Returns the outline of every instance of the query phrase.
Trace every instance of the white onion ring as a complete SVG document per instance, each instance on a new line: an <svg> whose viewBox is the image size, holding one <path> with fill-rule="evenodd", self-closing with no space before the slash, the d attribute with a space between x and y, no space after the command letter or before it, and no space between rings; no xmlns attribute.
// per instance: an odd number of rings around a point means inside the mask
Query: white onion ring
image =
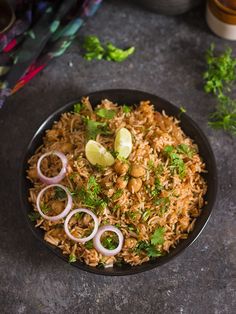
<svg viewBox="0 0 236 314"><path fill-rule="evenodd" d="M121 251L123 244L124 238L122 232L117 228L111 225L106 225L99 228L97 233L93 240L93 242L95 249L103 255L106 256L113 256L117 254ZM107 249L101 244L101 240L100 240L103 233L107 231L115 232L118 237L119 242L118 247L112 250Z"/></svg>
<svg viewBox="0 0 236 314"><path fill-rule="evenodd" d="M74 241L82 243L88 242L90 240L96 235L99 225L99 222L97 216L90 210L83 208L79 208L70 212L68 216L66 218L64 224L64 229L68 237ZM71 218L73 216L77 213L81 213L80 212L86 213L92 217L94 221L94 227L93 231L88 237L80 238L74 237L69 230L69 229L68 225Z"/></svg>
<svg viewBox="0 0 236 314"><path fill-rule="evenodd" d="M47 185L44 189L43 188L40 192L37 197L36 203L38 211L43 218L50 221L56 221L63 218L68 214L71 209L72 205L72 198L68 190L63 185L57 184ZM40 205L40 201L43 194L47 189L51 188L54 187L58 187L62 189L66 192L67 198L68 200L65 209L59 214L55 216L49 216L44 214L41 209Z"/></svg>
<svg viewBox="0 0 236 314"><path fill-rule="evenodd" d="M37 173L40 180L44 183L48 185L50 184L54 184L58 183L64 178L66 174L68 161L66 156L62 153L58 151L54 151L43 154L41 157L40 157L37 163ZM47 177L41 172L41 168L40 168L42 160L47 156L49 156L50 155L55 155L60 158L61 162L62 162L62 166L61 170L59 174L53 177Z"/></svg>

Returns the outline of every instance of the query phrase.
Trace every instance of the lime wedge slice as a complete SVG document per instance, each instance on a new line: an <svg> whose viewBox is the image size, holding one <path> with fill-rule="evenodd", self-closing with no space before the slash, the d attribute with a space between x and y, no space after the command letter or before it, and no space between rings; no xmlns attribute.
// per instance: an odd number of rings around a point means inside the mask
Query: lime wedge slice
<svg viewBox="0 0 236 314"><path fill-rule="evenodd" d="M106 149L106 148L99 143L93 140L89 140L86 145L85 148L85 153L86 157L91 164L94 165L99 165L105 167L107 167L113 165L114 161L115 161L112 155Z"/></svg>
<svg viewBox="0 0 236 314"><path fill-rule="evenodd" d="M114 148L116 152L117 152L119 157L127 158L130 154L132 150L132 138L131 134L129 130L125 128L122 128L117 132L114 144Z"/></svg>

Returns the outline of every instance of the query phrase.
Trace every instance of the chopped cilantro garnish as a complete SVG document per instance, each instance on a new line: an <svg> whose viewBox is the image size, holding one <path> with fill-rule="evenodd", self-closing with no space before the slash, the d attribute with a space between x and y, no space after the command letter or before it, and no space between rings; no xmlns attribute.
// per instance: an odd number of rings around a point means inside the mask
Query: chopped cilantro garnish
<svg viewBox="0 0 236 314"><path fill-rule="evenodd" d="M43 203L41 205L41 209L44 214L47 214L50 210L51 212L51 208L47 207L47 205Z"/></svg>
<svg viewBox="0 0 236 314"><path fill-rule="evenodd" d="M167 210L170 203L170 201L169 197L165 197L163 198L155 199L154 204L158 206L159 205L161 206L160 209L161 214L165 213Z"/></svg>
<svg viewBox="0 0 236 314"><path fill-rule="evenodd" d="M132 111L132 107L127 105L123 105L122 108L123 112L126 114L131 112Z"/></svg>
<svg viewBox="0 0 236 314"><path fill-rule="evenodd" d="M162 255L162 253L158 250L156 249L155 245L151 244L148 242L144 241L140 241L137 245L135 249L135 251L138 255L139 254L143 251L144 252L150 257L157 257Z"/></svg>
<svg viewBox="0 0 236 314"><path fill-rule="evenodd" d="M170 160L170 168L172 171L176 171L180 178L181 178L182 180L186 173L185 171L186 169L185 164L182 158L175 152L177 151L175 147L173 146L167 145L163 150L166 155Z"/></svg>
<svg viewBox="0 0 236 314"><path fill-rule="evenodd" d="M76 256L74 254L70 254L69 257L69 263L77 262L76 261Z"/></svg>
<svg viewBox="0 0 236 314"><path fill-rule="evenodd" d="M112 200L115 200L122 196L123 192L123 190L121 189L119 189L114 193L112 198L114 199Z"/></svg>
<svg viewBox="0 0 236 314"><path fill-rule="evenodd" d="M164 242L164 235L165 231L164 227L158 227L155 231L151 237L151 244L156 245L163 244Z"/></svg>
<svg viewBox="0 0 236 314"><path fill-rule="evenodd" d="M76 103L78 104L74 104L74 112L76 113L80 113L80 112L84 107L84 105L80 103Z"/></svg>
<svg viewBox="0 0 236 314"><path fill-rule="evenodd" d="M151 214L151 210L149 209L148 209L143 213L142 218L144 221L147 221Z"/></svg>
<svg viewBox="0 0 236 314"><path fill-rule="evenodd" d="M81 220L83 218L84 214L84 212L79 212L75 213L74 217L78 220Z"/></svg>
<svg viewBox="0 0 236 314"><path fill-rule="evenodd" d="M181 153L189 157L190 158L192 157L195 151L187 145L185 144L181 144L176 147L178 153Z"/></svg>
<svg viewBox="0 0 236 314"><path fill-rule="evenodd" d="M96 137L98 134L102 134L105 135L110 134L110 130L109 132L107 123L98 122L93 120L91 120L88 118L84 118L84 121L86 125L87 137L89 139L96 139Z"/></svg>
<svg viewBox="0 0 236 314"><path fill-rule="evenodd" d="M118 241L117 236L106 236L108 237L104 237L101 242L103 246L107 249L111 250L115 249L118 245Z"/></svg>
<svg viewBox="0 0 236 314"><path fill-rule="evenodd" d="M161 184L159 179L157 178L155 178L155 183L154 183L155 185L153 190L151 190L150 194L152 195L150 196L155 196L159 195L161 191L163 188L162 184Z"/></svg>
<svg viewBox="0 0 236 314"><path fill-rule="evenodd" d="M33 212L29 214L28 215L29 219L33 222L40 218L41 217L39 213L40 212Z"/></svg>
<svg viewBox="0 0 236 314"><path fill-rule="evenodd" d="M83 245L88 249L92 249L93 247L93 240L91 240L87 242Z"/></svg>
<svg viewBox="0 0 236 314"><path fill-rule="evenodd" d="M112 119L116 114L116 111L115 110L111 110L103 108L99 108L101 109L98 109L95 111L96 115L102 118L108 119Z"/></svg>
<svg viewBox="0 0 236 314"><path fill-rule="evenodd" d="M60 200L66 198L66 196L67 196L65 191L61 188L57 186L55 188L55 198Z"/></svg>

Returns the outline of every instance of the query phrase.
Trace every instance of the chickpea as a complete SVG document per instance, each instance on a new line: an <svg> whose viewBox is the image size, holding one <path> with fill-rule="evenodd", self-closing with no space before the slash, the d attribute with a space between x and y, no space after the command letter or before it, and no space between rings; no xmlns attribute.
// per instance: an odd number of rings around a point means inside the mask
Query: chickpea
<svg viewBox="0 0 236 314"><path fill-rule="evenodd" d="M52 211L53 210L56 214L60 214L63 210L65 207L64 203L62 201L56 200L51 204Z"/></svg>
<svg viewBox="0 0 236 314"><path fill-rule="evenodd" d="M138 192L140 189L142 185L142 180L139 178L131 178L128 183L128 190L132 193Z"/></svg>
<svg viewBox="0 0 236 314"><path fill-rule="evenodd" d="M124 243L125 248L134 248L136 245L137 244L137 240L134 238L129 238L125 240L125 245Z"/></svg>
<svg viewBox="0 0 236 314"><path fill-rule="evenodd" d="M128 181L123 178L124 177L119 177L116 182L116 187L119 189L124 189L127 185Z"/></svg>
<svg viewBox="0 0 236 314"><path fill-rule="evenodd" d="M30 170L29 168L28 175L29 177L33 179L39 178L38 177L37 169L35 168L31 168Z"/></svg>
<svg viewBox="0 0 236 314"><path fill-rule="evenodd" d="M115 164L114 165L114 169L117 174L123 176L126 174L129 168L129 165L126 163L122 163L120 160L116 160Z"/></svg>
<svg viewBox="0 0 236 314"><path fill-rule="evenodd" d="M64 153L70 153L72 151L73 147L74 146L70 143L63 143L60 148L60 150Z"/></svg>
<svg viewBox="0 0 236 314"><path fill-rule="evenodd" d="M137 178L145 175L145 170L143 166L135 164L133 164L131 168L131 170L130 175Z"/></svg>

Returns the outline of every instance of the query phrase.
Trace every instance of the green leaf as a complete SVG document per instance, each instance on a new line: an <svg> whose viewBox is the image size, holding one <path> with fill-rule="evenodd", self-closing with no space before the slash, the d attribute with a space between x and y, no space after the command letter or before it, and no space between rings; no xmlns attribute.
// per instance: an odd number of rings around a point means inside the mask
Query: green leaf
<svg viewBox="0 0 236 314"><path fill-rule="evenodd" d="M69 257L69 263L77 262L76 261L76 256L74 254L70 254Z"/></svg>
<svg viewBox="0 0 236 314"><path fill-rule="evenodd" d="M29 214L28 215L29 219L33 222L37 221L41 216L40 216L39 212L34 212L36 211L33 212Z"/></svg>
<svg viewBox="0 0 236 314"><path fill-rule="evenodd" d="M103 122L98 122L90 119L86 117L86 118L83 119L85 124L86 124L87 138L89 139L93 139L95 140L97 135L100 134L106 135L110 134L110 131L108 130L108 126L106 122L102 123Z"/></svg>
<svg viewBox="0 0 236 314"><path fill-rule="evenodd" d="M66 192L61 188L57 186L55 188L55 198L60 200L66 198L67 196Z"/></svg>
<svg viewBox="0 0 236 314"><path fill-rule="evenodd" d="M143 251L144 252L150 257L155 257L162 256L162 254L154 245L149 243L150 242L143 241L139 241L135 249L135 252L139 254Z"/></svg>
<svg viewBox="0 0 236 314"><path fill-rule="evenodd" d="M155 231L153 235L151 237L151 244L155 245L159 245L160 243L160 245L164 243L164 238L165 228L163 227L158 227Z"/></svg>
<svg viewBox="0 0 236 314"><path fill-rule="evenodd" d="M108 119L112 119L116 114L116 111L115 110L111 110L103 108L99 108L101 109L98 109L95 111L96 115L102 118Z"/></svg>
<svg viewBox="0 0 236 314"><path fill-rule="evenodd" d="M109 43L108 43L106 47L106 52L105 56L106 60L118 62L121 62L125 60L131 55L134 53L135 49L134 47L131 47L125 50L123 50L114 46L113 44Z"/></svg>
<svg viewBox="0 0 236 314"><path fill-rule="evenodd" d="M46 214L53 209L50 209L52 208L47 207L47 205L43 203L41 203L41 206L40 204L42 212L45 214Z"/></svg>
<svg viewBox="0 0 236 314"><path fill-rule="evenodd" d="M192 158L195 152L194 150L187 145L185 144L181 144L176 147L177 152L185 155L189 157L190 158Z"/></svg>
<svg viewBox="0 0 236 314"><path fill-rule="evenodd" d="M76 113L80 113L80 112L84 107L84 105L80 103L76 103L78 104L74 104L74 112Z"/></svg>
<svg viewBox="0 0 236 314"><path fill-rule="evenodd" d="M95 59L102 60L105 52L105 49L103 48L99 39L97 36L87 36L85 39L83 46L86 52L84 56L85 59L89 61Z"/></svg>
<svg viewBox="0 0 236 314"><path fill-rule="evenodd" d="M103 238L101 242L104 247L109 250L111 250L115 249L118 245L118 241L117 236L108 236L104 238Z"/></svg>
<svg viewBox="0 0 236 314"><path fill-rule="evenodd" d="M123 192L123 190L121 189L119 189L113 194L112 199L115 200L122 196Z"/></svg>
<svg viewBox="0 0 236 314"><path fill-rule="evenodd" d="M126 114L131 112L132 110L131 106L123 105L122 108L123 112Z"/></svg>
<svg viewBox="0 0 236 314"><path fill-rule="evenodd" d="M92 249L93 247L93 240L91 240L87 242L83 245L88 249Z"/></svg>

